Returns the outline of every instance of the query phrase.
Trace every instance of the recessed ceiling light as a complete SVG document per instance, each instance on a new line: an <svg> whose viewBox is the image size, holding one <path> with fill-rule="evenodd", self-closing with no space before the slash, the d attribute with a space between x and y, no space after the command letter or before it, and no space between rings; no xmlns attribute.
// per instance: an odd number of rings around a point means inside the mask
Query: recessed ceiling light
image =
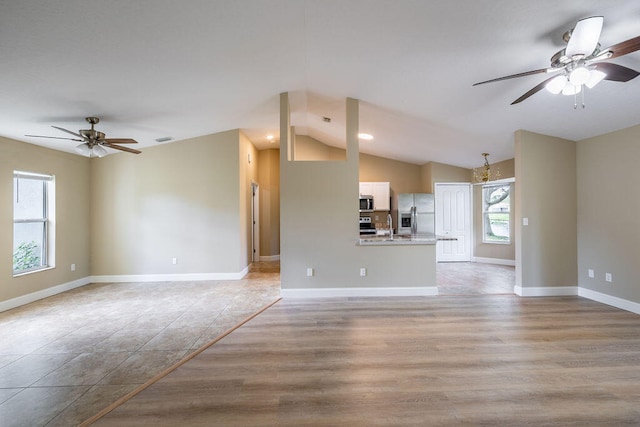
<svg viewBox="0 0 640 427"><path fill-rule="evenodd" d="M160 143L162 142L166 142L171 140L174 138L166 136L168 137L163 137L155 139L155 141Z"/></svg>
<svg viewBox="0 0 640 427"><path fill-rule="evenodd" d="M274 136L270 134L266 136L266 139L270 141L272 141L274 138Z"/></svg>
<svg viewBox="0 0 640 427"><path fill-rule="evenodd" d="M359 133L358 136L359 139L366 140L372 140L373 138L374 137L370 134L364 133Z"/></svg>

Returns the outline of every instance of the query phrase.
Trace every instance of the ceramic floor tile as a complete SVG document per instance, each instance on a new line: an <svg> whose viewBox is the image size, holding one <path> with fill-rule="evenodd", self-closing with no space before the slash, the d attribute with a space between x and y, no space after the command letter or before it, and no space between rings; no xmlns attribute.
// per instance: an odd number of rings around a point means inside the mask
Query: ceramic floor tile
<svg viewBox="0 0 640 427"><path fill-rule="evenodd" d="M101 334L97 334L92 336L77 335L69 334L52 342L37 349L32 352L34 354L44 354L67 353L83 353L92 351L95 345L106 338L105 333Z"/></svg>
<svg viewBox="0 0 640 427"><path fill-rule="evenodd" d="M111 335L98 343L93 347L92 351L97 352L133 352L138 350L150 340L159 334L164 329L144 329L126 328Z"/></svg>
<svg viewBox="0 0 640 427"><path fill-rule="evenodd" d="M0 404L1 404L15 395L20 392L24 390L24 388L0 388Z"/></svg>
<svg viewBox="0 0 640 427"><path fill-rule="evenodd" d="M22 387L29 387L40 379L61 366L71 359L77 356L76 354L50 354L48 355L27 355L6 366L0 370L0 383L3 388Z"/></svg>
<svg viewBox="0 0 640 427"><path fill-rule="evenodd" d="M49 422L46 427L62 427L77 426L122 397L126 395L139 386L135 385L97 385L92 387L85 393Z"/></svg>
<svg viewBox="0 0 640 427"><path fill-rule="evenodd" d="M149 380L162 371L183 358L187 352L183 350L177 351L138 351L132 355L113 371L100 381L99 385L107 385L142 384Z"/></svg>
<svg viewBox="0 0 640 427"><path fill-rule="evenodd" d="M43 426L56 416L90 388L86 386L76 386L74 387L33 387L25 389L0 405L0 420L2 427L26 427Z"/></svg>
<svg viewBox="0 0 640 427"><path fill-rule="evenodd" d="M62 332L58 331L54 332L47 331L45 327L39 330L17 329L10 333L2 335L2 340L0 340L0 355L27 354L49 344L71 332Z"/></svg>
<svg viewBox="0 0 640 427"><path fill-rule="evenodd" d="M218 281L119 283L92 284L0 313L0 403L0 416L13 416L10 425L0 418L0 426L11 425L42 425L55 416L48 426L70 426L78 424L175 363L191 352L210 342L255 312L279 297L279 263L275 262L269 274L249 274L245 280ZM27 409L29 400L37 399L33 413ZM249 270L254 270L269 263L255 263Z"/></svg>
<svg viewBox="0 0 640 427"><path fill-rule="evenodd" d="M0 355L0 369L5 366L13 362L22 357L23 357L23 354L8 354L4 355Z"/></svg>
<svg viewBox="0 0 640 427"><path fill-rule="evenodd" d="M37 387L42 386L61 386L84 385L94 385L128 358L132 354L125 352L119 352L117 353L85 353L78 356L44 377L33 385Z"/></svg>
<svg viewBox="0 0 640 427"><path fill-rule="evenodd" d="M188 350L198 339L205 329L206 328L167 328L153 338L142 347L140 351L173 350Z"/></svg>

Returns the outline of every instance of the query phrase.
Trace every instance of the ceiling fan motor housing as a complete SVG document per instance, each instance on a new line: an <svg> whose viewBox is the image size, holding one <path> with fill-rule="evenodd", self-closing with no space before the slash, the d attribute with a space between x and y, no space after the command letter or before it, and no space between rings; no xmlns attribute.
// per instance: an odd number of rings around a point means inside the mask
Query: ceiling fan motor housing
<svg viewBox="0 0 640 427"><path fill-rule="evenodd" d="M91 130L80 130L79 132L82 137L93 143L97 143L105 138L105 134L102 132L97 131L93 129L89 129Z"/></svg>

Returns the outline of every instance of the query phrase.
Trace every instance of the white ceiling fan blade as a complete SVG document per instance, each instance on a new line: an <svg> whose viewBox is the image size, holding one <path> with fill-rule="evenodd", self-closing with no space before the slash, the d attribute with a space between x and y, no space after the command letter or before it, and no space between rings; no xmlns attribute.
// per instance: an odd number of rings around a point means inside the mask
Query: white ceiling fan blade
<svg viewBox="0 0 640 427"><path fill-rule="evenodd" d="M598 44L599 39L603 24L603 16L597 16L579 20L573 30L565 51L565 55L570 58L576 55L588 56L594 52Z"/></svg>

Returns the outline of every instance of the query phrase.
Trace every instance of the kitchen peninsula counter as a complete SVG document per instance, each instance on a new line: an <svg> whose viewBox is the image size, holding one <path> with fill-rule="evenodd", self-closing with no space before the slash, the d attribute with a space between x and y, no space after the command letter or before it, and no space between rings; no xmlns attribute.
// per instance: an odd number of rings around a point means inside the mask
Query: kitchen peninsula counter
<svg viewBox="0 0 640 427"><path fill-rule="evenodd" d="M444 240L458 240L453 237L430 234L417 234L415 235L393 235L393 239L386 235L381 235L361 237L356 244L359 246L393 246L416 245L435 245L437 241Z"/></svg>

